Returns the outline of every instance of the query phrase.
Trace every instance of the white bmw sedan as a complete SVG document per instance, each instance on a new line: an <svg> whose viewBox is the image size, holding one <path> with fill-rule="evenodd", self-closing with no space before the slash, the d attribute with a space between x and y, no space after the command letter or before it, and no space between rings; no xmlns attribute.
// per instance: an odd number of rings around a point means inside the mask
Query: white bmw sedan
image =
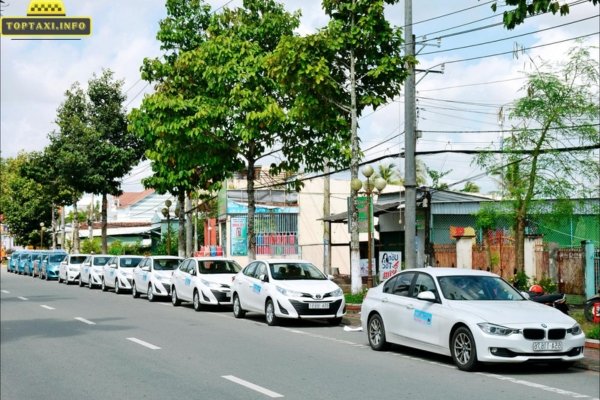
<svg viewBox="0 0 600 400"><path fill-rule="evenodd" d="M121 255L110 258L103 267L103 274L101 287L102 291L106 291L112 287L117 295L126 290L128 291L132 289L133 277L133 269L142 261L144 257L131 255Z"/></svg>
<svg viewBox="0 0 600 400"><path fill-rule="evenodd" d="M194 257L183 260L171 277L171 297L173 306L178 306L182 301L192 301L195 310L198 311L205 305L231 305L231 290L230 288L233 277L242 269L236 261L220 257Z"/></svg>
<svg viewBox="0 0 600 400"><path fill-rule="evenodd" d="M361 321L363 329L367 334L370 346L375 350L382 350L392 343L450 356L459 369L469 371L476 369L478 363L517 363L529 361L550 362L562 362L565 367L584 357L583 351L585 336L576 321L555 308L530 301L499 276L484 271L450 268L427 268L401 271L378 286L369 290L362 304Z"/></svg>
<svg viewBox="0 0 600 400"><path fill-rule="evenodd" d="M152 302L158 297L163 297L170 296L171 275L183 259L182 257L172 256L149 256L144 259L134 268L133 273L132 296L137 299L141 294L146 293L148 301Z"/></svg>
<svg viewBox="0 0 600 400"><path fill-rule="evenodd" d="M72 282L76 282L79 278L81 273L81 266L83 262L88 258L88 254L70 254L60 263L58 275L58 283L63 282L68 285Z"/></svg>
<svg viewBox="0 0 600 400"><path fill-rule="evenodd" d="M94 254L88 256L81 266L81 272L79 278L79 286L83 286L86 284L91 289L102 284L103 270L104 266L112 256L107 254Z"/></svg>
<svg viewBox="0 0 600 400"><path fill-rule="evenodd" d="M277 325L279 318L308 319L326 319L333 325L339 325L345 312L345 302L343 293L340 287L308 261L287 259L272 259L252 262L235 276L232 287L233 305L233 313L236 318L241 318L249 311L265 314L265 318L268 325Z"/></svg>

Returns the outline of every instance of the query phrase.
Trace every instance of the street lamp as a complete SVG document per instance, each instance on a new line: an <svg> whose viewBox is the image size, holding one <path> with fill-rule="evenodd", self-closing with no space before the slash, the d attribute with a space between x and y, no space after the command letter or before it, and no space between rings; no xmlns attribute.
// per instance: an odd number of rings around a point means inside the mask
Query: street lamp
<svg viewBox="0 0 600 400"><path fill-rule="evenodd" d="M371 178L374 172L373 168L369 164L363 168L361 172L365 176L366 180L363 182L358 178L353 179L351 182L352 189L358 192L362 188L367 197L367 218L368 246L368 268L367 287L372 289L373 285L372 247L372 217L373 219L372 197L375 192L381 192L387 184L386 180L380 177L372 179Z"/></svg>
<svg viewBox="0 0 600 400"><path fill-rule="evenodd" d="M43 248L43 233L45 229L45 225L44 222L40 222L40 248Z"/></svg>
<svg viewBox="0 0 600 400"><path fill-rule="evenodd" d="M172 203L168 198L165 202L165 207L161 210L163 215L167 218L167 234L166 245L167 255L171 255L171 250L170 219L170 207Z"/></svg>

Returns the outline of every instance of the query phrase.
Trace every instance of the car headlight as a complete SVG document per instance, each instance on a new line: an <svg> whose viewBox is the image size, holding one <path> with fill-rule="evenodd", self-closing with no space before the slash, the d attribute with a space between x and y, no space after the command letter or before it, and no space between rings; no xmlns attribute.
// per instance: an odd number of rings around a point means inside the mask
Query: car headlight
<svg viewBox="0 0 600 400"><path fill-rule="evenodd" d="M338 297L343 296L343 292L341 288L339 288L329 294L333 297Z"/></svg>
<svg viewBox="0 0 600 400"><path fill-rule="evenodd" d="M567 328L567 333L569 333L574 336L579 335L582 333L582 330L579 324L575 324L575 325L568 329Z"/></svg>
<svg viewBox="0 0 600 400"><path fill-rule="evenodd" d="M276 287L276 288L279 292L285 296L290 297L302 297L302 293L300 292L287 289L277 286Z"/></svg>
<svg viewBox="0 0 600 400"><path fill-rule="evenodd" d="M496 335L501 336L506 336L517 333L521 333L519 329L515 329L489 323L479 323L478 325L482 331L488 334Z"/></svg>
<svg viewBox="0 0 600 400"><path fill-rule="evenodd" d="M221 284L213 282L208 281L203 279L200 279L201 283L207 287L213 289L217 289L221 288Z"/></svg>

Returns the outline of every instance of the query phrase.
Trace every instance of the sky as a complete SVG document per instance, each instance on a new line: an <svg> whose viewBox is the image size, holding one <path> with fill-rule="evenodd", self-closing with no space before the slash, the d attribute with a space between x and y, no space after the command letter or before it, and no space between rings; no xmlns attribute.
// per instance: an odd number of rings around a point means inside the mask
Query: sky
<svg viewBox="0 0 600 400"><path fill-rule="evenodd" d="M575 43L574 38L586 35L584 43L595 46L599 43L599 8L586 1L572 1L570 15L563 17L548 15L534 17L510 32L500 24L502 7L495 14L491 9L491 0L413 0L413 33L417 37L418 69L425 71L417 74L417 127L422 133L417 142L417 151L499 148L503 130L510 126L508 121L500 122L498 114L523 94L524 74L531 71L532 62L557 62ZM122 79L127 96L126 108L139 107L144 95L152 93L152 86L140 79L140 67L144 58L160 57L161 53L156 36L159 21L166 17L165 0L90 1L63 0L68 17L85 16L92 18L92 35L77 41L49 40L13 40L7 37L0 38L1 93L0 151L3 158L15 157L19 152L42 151L49 142L48 134L55 130L56 110L64 99L64 93L75 81L85 86L93 74L101 74L103 68L112 69L117 79ZM365 110L359 121L359 134L366 161L399 153L404 147L404 109L403 92L389 103L375 110ZM495 182L474 165L470 156L446 153L419 157L430 169L448 173L442 180L457 189L463 188L465 181L474 181L484 194L497 190ZM327 19L318 0L283 0L288 11L300 10L303 14L298 34L309 34L326 25ZM150 173L149 164L142 163L123 179L123 191L141 191L140 179ZM2 16L24 16L30 0L5 0ZM393 25L404 27L404 0L386 8L386 15ZM209 0L209 4L218 12L224 7L234 8L242 5L242 0ZM388 158L383 163L393 163L403 171L404 159ZM529 49L515 55L516 48Z"/></svg>

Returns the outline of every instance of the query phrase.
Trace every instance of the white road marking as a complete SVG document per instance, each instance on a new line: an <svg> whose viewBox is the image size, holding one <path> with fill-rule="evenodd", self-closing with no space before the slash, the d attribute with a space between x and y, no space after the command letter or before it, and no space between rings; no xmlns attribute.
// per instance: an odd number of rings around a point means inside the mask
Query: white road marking
<svg viewBox="0 0 600 400"><path fill-rule="evenodd" d="M27 301L28 299L28 298L20 296L17 298L24 301Z"/></svg>
<svg viewBox="0 0 600 400"><path fill-rule="evenodd" d="M139 344L152 350L157 350L162 348L159 347L154 345L136 338L131 337L126 339L129 340L135 343Z"/></svg>
<svg viewBox="0 0 600 400"><path fill-rule="evenodd" d="M52 307L47 305L40 305L40 307L50 310L54 310L56 309Z"/></svg>
<svg viewBox="0 0 600 400"><path fill-rule="evenodd" d="M96 323L88 320L81 317L75 317L74 319L87 324L90 325L96 325Z"/></svg>
<svg viewBox="0 0 600 400"><path fill-rule="evenodd" d="M285 397L282 395L265 388L244 380L231 375L223 376L221 377L223 378L260 393L272 398L280 398Z"/></svg>
<svg viewBox="0 0 600 400"><path fill-rule="evenodd" d="M597 398L593 398L590 396L578 393L557 388L515 378L499 375L488 373L477 373L477 374L496 379L503 381L506 381L546 391L567 396L568 397L582 399L589 399L598 400Z"/></svg>
<svg viewBox="0 0 600 400"><path fill-rule="evenodd" d="M6 294L10 294L10 292L6 290L1 290L1 292Z"/></svg>

